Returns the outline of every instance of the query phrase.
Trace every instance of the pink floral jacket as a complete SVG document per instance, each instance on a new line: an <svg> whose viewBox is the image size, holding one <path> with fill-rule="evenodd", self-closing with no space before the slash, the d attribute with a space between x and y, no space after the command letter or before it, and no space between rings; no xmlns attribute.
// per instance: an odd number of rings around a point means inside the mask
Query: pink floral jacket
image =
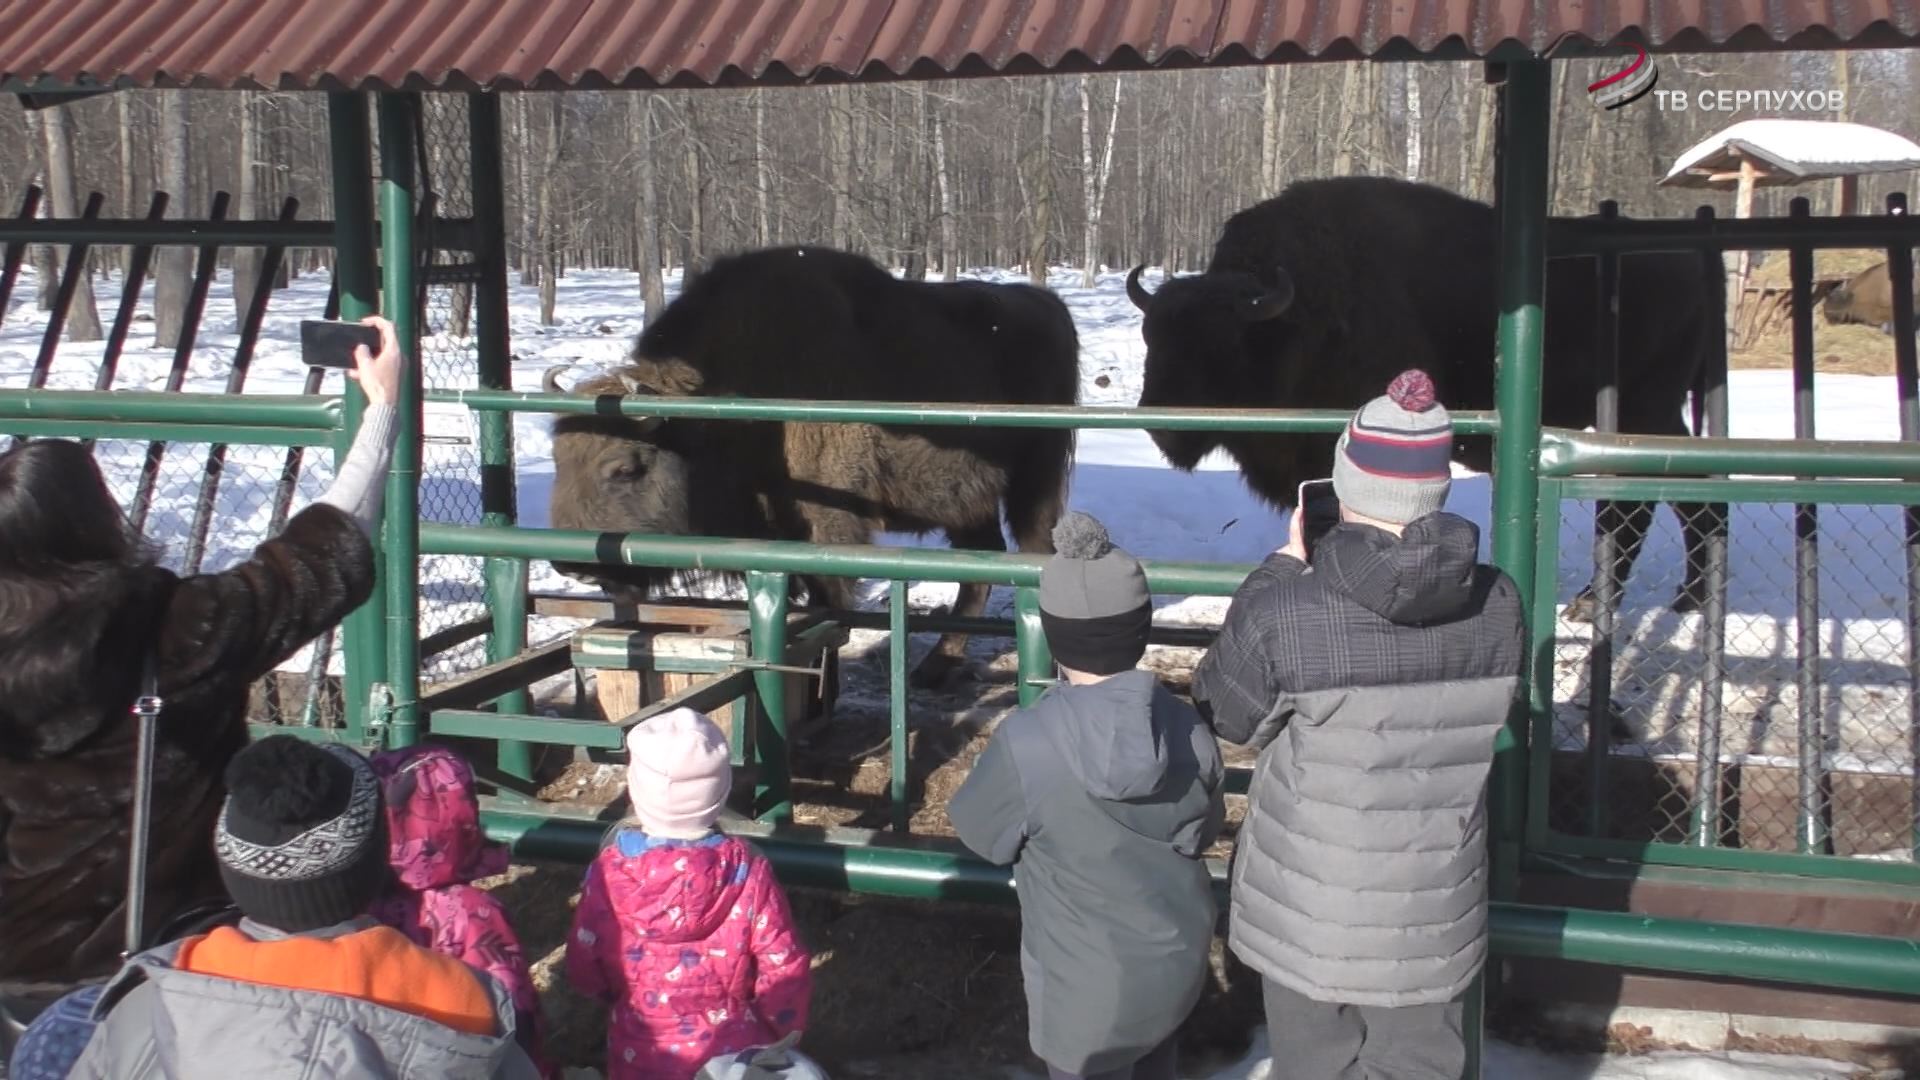
<svg viewBox="0 0 1920 1080"><path fill-rule="evenodd" d="M471 882L505 872L510 861L506 848L486 841L480 822L472 771L468 763L446 749L428 746L374 754L370 762L383 783L393 882L369 913L407 936L416 944L456 958L499 981L514 1001L520 1043L545 1077L558 1078L560 1069L544 1057L538 1001L523 948L500 901Z"/></svg>
<svg viewBox="0 0 1920 1080"><path fill-rule="evenodd" d="M574 988L610 1004L607 1080L690 1080L706 1061L721 1054L771 1043L806 1025L811 987L810 957L795 933L786 899L766 860L740 839L714 834L697 841L653 839L632 828L622 830L590 867L567 946L566 969Z"/></svg>

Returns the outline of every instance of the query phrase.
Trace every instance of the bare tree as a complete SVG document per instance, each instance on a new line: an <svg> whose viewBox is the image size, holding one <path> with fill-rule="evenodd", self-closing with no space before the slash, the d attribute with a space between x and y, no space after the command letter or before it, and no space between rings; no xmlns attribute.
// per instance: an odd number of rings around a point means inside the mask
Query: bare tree
<svg viewBox="0 0 1920 1080"><path fill-rule="evenodd" d="M1400 65L1405 82L1404 101L1406 132L1405 145L1405 179L1418 181L1421 177L1422 159L1422 135L1425 124L1420 93L1420 67L1410 64Z"/></svg>
<svg viewBox="0 0 1920 1080"><path fill-rule="evenodd" d="M1082 285L1086 288L1096 287L1099 264L1100 225L1108 186L1111 177L1114 145L1120 111L1123 82L1114 79L1114 95L1108 121L1107 132L1097 168L1092 132L1092 100L1088 76L1081 75L1078 87L1081 109L1080 128L1081 140L1084 214L1083 221L1083 262Z"/></svg>
<svg viewBox="0 0 1920 1080"><path fill-rule="evenodd" d="M78 217L80 211L69 105L48 106L40 120L49 192L54 216L69 219ZM66 330L67 340L74 342L92 342L102 340L102 329L87 267L87 257L83 248L76 289L67 314ZM58 251L59 264L65 269L74 249L63 246Z"/></svg>
<svg viewBox="0 0 1920 1080"><path fill-rule="evenodd" d="M1032 190L1026 261L1029 277L1033 284L1044 286L1048 278L1047 250L1053 205L1052 154L1053 87L1050 80L1042 80L1039 85L1041 112L1039 139L1028 158L1026 187Z"/></svg>
<svg viewBox="0 0 1920 1080"><path fill-rule="evenodd" d="M638 157L636 165L640 187L636 222L638 267L643 304L647 320L651 323L665 307L661 252L658 229L659 208L656 190L656 147L653 128L654 94L649 91L629 95L629 120L635 138Z"/></svg>
<svg viewBox="0 0 1920 1080"><path fill-rule="evenodd" d="M771 243L772 233L769 204L771 183L769 174L765 128L765 94L763 90L753 90L752 95L754 138L754 190L757 221L756 242L763 248Z"/></svg>
<svg viewBox="0 0 1920 1080"><path fill-rule="evenodd" d="M539 250L539 321L542 326L554 325L560 254L554 208L554 197L561 154L564 100L560 94L548 95L548 110L545 147L545 165L539 182L537 242Z"/></svg>
<svg viewBox="0 0 1920 1080"><path fill-rule="evenodd" d="M261 205L257 166L259 137L255 93L243 90L238 101L240 127L236 168L239 174L237 216L243 220L259 220ZM232 252L233 294L237 319L244 319L254 299L254 294L264 256L263 249L252 246L239 246Z"/></svg>
<svg viewBox="0 0 1920 1080"><path fill-rule="evenodd" d="M945 281L957 280L957 268L960 258L955 242L953 207L949 173L946 138L946 123L940 110L936 108L933 118L933 131L936 181L937 187L942 275Z"/></svg>
<svg viewBox="0 0 1920 1080"><path fill-rule="evenodd" d="M171 195L170 212L174 217L189 217L196 212L190 208L189 163L189 119L186 95L181 91L166 91L161 96L161 132L162 164L160 187ZM191 250L180 246L165 246L156 253L155 296L155 347L163 349L176 348L184 328L185 312L190 290Z"/></svg>

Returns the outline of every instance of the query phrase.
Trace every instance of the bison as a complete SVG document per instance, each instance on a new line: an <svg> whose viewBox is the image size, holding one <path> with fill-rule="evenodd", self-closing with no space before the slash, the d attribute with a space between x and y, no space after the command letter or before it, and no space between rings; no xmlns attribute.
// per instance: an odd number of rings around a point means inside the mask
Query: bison
<svg viewBox="0 0 1920 1080"><path fill-rule="evenodd" d="M939 529L955 547L1005 552L1002 511L1021 552L1052 553L1051 530L1064 508L1074 442L1072 430L635 418L601 414L559 417L554 421L552 524L564 529L865 544L877 530L923 535ZM863 256L819 247L785 247L718 259L641 333L627 367L574 387L576 393L1063 405L1077 400L1079 341L1065 304L1052 292L1025 284L903 282ZM625 596L646 595L669 583L674 574L654 568L560 564L555 569ZM963 667L966 635L949 633L913 672L915 686L939 686ZM851 580L806 579L808 598L842 610L854 606ZM991 587L970 583L961 587L954 613L974 617L983 611Z"/></svg>
<svg viewBox="0 0 1920 1080"><path fill-rule="evenodd" d="M1432 186L1371 176L1296 181L1280 195L1236 213L1226 224L1204 273L1170 281L1149 296L1135 267L1126 280L1129 297L1145 313L1142 331L1147 347L1141 406L1355 408L1379 394L1396 373L1415 366L1430 373L1444 403L1455 409L1490 409L1495 403L1498 228L1493 208ZM1630 433L1685 435L1682 408L1703 369L1725 291L1718 275L1707 274L1698 255L1646 254L1621 258L1619 428ZM1582 429L1595 419L1596 268L1593 260L1559 260L1548 264L1544 423ZM1292 506L1299 482L1328 474L1337 437L1157 430L1151 436L1172 466L1189 471L1217 447L1233 457L1252 491L1278 509ZM1687 534L1688 573L1674 608L1691 611L1703 599L1705 508L1676 506ZM1616 504L1606 517L1622 534L1617 570L1624 581L1652 518L1649 503ZM1491 439L1460 439L1455 460L1484 471L1491 465ZM1567 609L1571 619L1592 617L1590 588Z"/></svg>
<svg viewBox="0 0 1920 1080"><path fill-rule="evenodd" d="M1823 315L1829 324L1857 323L1877 327L1890 336L1894 331L1893 293L1889 264L1882 262L1859 273L1830 292L1822 305ZM1913 285L1914 306L1920 310L1920 274L1914 274Z"/></svg>

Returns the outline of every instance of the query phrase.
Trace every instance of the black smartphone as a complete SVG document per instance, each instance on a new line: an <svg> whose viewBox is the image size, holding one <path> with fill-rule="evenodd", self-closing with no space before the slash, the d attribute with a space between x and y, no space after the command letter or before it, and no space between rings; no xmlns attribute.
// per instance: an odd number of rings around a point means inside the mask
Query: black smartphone
<svg viewBox="0 0 1920 1080"><path fill-rule="evenodd" d="M308 366L349 370L355 368L354 349L355 345L364 345L373 353L378 353L381 346L379 332L373 327L354 322L327 320L304 320L301 324L301 345L303 360Z"/></svg>
<svg viewBox="0 0 1920 1080"><path fill-rule="evenodd" d="M1319 541L1340 519L1340 505L1330 477L1303 482L1299 485L1295 513L1306 515L1302 522L1302 538L1309 556Z"/></svg>

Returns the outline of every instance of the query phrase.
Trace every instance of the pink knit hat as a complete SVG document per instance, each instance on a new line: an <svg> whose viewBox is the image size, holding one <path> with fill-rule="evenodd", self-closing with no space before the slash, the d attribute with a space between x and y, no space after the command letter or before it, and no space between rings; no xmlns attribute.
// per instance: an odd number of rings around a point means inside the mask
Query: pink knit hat
<svg viewBox="0 0 1920 1080"><path fill-rule="evenodd" d="M683 708L655 716L632 728L625 742L629 754L628 789L635 817L647 835L674 838L696 838L709 832L731 790L731 760L725 736L706 715Z"/></svg>

